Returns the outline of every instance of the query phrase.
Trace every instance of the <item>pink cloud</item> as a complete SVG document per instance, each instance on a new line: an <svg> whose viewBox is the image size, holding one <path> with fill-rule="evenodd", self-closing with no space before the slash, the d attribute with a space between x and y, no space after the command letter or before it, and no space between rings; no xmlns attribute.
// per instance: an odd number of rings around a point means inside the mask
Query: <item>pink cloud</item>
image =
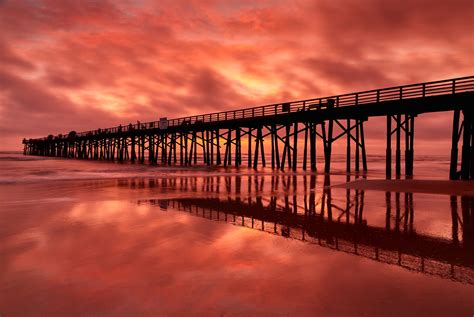
<svg viewBox="0 0 474 317"><path fill-rule="evenodd" d="M474 49L469 32L474 15L472 1L435 2L422 0L401 4L397 1L346 1L344 5L331 1L268 1L256 5L252 2L186 1L99 1L81 2L52 0L35 2L17 1L4 1L0 6L1 81L4 88L0 93L0 115L1 149L20 149L22 137L35 137L72 130L80 131L131 122L153 120L163 116L176 117L294 99L307 98L392 85L467 75L474 65ZM423 135L423 126L416 131ZM426 131L434 130L426 125Z"/></svg>

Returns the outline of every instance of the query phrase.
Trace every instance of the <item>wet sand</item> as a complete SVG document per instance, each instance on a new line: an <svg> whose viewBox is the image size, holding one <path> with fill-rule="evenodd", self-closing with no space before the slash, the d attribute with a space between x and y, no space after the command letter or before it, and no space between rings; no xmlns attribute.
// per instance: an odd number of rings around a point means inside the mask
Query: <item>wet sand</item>
<svg viewBox="0 0 474 317"><path fill-rule="evenodd" d="M334 185L333 187L363 190L374 190L395 192L427 193L449 195L463 195L474 196L474 181L454 181L432 180L414 180L410 179L404 180L374 180L360 179L355 181Z"/></svg>
<svg viewBox="0 0 474 317"><path fill-rule="evenodd" d="M0 184L0 315L8 316L471 316L474 311L474 240L472 215L473 197L466 194L455 197L426 193L404 193L400 185L387 192L362 188L331 186L345 182L346 175L334 175L329 180L320 175L247 174L240 173L210 173L206 176L152 177L86 180L38 181Z"/></svg>

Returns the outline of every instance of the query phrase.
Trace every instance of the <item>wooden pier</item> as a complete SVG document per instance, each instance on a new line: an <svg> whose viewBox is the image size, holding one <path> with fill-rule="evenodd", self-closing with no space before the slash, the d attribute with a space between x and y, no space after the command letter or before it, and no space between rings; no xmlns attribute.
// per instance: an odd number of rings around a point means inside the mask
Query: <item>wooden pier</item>
<svg viewBox="0 0 474 317"><path fill-rule="evenodd" d="M368 119L384 117L386 121L386 174L387 178L413 175L415 119L419 114L444 111L453 118L453 122L450 179L474 179L474 76L457 78L373 90L312 99L302 100L158 121L133 124L78 133L74 131L65 134L51 135L43 138L23 140L25 155L34 155L99 160L112 160L169 165L176 164L189 166L198 164L236 166L246 165L253 168L269 166L274 169L297 171L299 154L303 158L300 169L316 171L317 143L322 142L324 158L324 172L329 173L331 169L331 155L334 142L345 142L347 150L346 172L367 170L364 124ZM270 162L266 160L264 141L270 141ZM404 144L404 155L402 155L402 144ZM392 147L393 139L395 147L393 152ZM241 159L246 156L246 162Z"/></svg>

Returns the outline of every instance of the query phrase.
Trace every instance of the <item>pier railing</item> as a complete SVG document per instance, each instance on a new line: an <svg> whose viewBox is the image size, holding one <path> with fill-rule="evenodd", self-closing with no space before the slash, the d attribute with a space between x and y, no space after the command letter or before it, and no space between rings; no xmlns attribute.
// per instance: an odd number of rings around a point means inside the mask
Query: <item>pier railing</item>
<svg viewBox="0 0 474 317"><path fill-rule="evenodd" d="M225 121L267 117L312 110L325 109L329 107L349 107L367 104L373 104L390 101L394 101L443 95L474 91L474 76L467 76L458 78L392 87L358 92L282 103L278 103L235 110L224 111L172 119L167 120L167 127L173 127ZM108 133L126 132L133 130L159 129L160 121L131 124L102 129L80 132L74 135L80 137ZM55 138L67 138L69 134L55 136ZM48 138L39 138L38 140L43 140Z"/></svg>

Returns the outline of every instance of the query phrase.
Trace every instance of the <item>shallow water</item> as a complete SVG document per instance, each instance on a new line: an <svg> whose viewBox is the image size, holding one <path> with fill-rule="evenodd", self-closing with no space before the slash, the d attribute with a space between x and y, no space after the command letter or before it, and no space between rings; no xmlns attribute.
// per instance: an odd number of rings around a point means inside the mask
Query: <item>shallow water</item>
<svg viewBox="0 0 474 317"><path fill-rule="evenodd" d="M335 188L329 186L347 181L342 158L334 161L335 173L329 177L308 173L286 174L264 169L256 172L245 168L167 168L137 165L28 157L12 154L0 154L0 315L5 316L87 316L92 315L141 316L471 316L474 312L474 243L473 198L419 193L403 193ZM426 157L415 166L416 179L445 179L446 160ZM368 178L383 178L383 162L374 157L369 162Z"/></svg>

